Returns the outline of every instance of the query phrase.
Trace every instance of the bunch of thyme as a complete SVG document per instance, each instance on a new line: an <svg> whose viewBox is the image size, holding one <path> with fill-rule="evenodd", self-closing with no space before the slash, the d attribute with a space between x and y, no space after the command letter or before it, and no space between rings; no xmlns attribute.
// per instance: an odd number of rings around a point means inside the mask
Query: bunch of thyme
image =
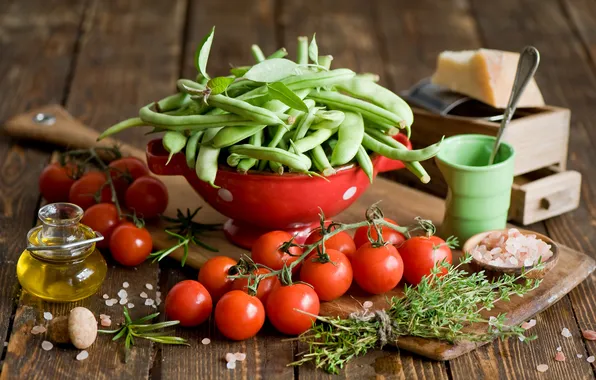
<svg viewBox="0 0 596 380"><path fill-rule="evenodd" d="M370 350L379 347L402 336L412 336L438 339L452 343L460 341L489 341L495 338L518 337L523 340L532 340L536 336L524 337L525 330L519 326L510 326L506 324L506 314L501 314L487 319L480 313L485 310L491 310L498 301L508 301L512 295L522 296L540 285L540 281L526 278L527 271L518 276L506 274L492 281L488 280L484 272L468 273L461 267L471 261L471 255L464 255L458 265L453 265L443 262L436 265L431 276L425 277L416 287L406 286L403 297L394 297L389 301L390 307L385 311L372 312L365 310L352 314L348 319L317 317L319 322L296 339L308 345L307 351L301 354L301 358L290 365L301 365L308 362L313 362L315 366L331 373L337 373L349 360ZM484 329L470 329L472 324L482 324ZM447 274L441 276L435 276L445 269ZM537 265L530 270L539 270L542 265Z"/></svg>

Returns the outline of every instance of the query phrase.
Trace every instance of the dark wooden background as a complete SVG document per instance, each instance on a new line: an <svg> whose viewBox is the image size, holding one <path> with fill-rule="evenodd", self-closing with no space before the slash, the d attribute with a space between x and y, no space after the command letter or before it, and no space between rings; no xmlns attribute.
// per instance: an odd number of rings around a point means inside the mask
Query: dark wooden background
<svg viewBox="0 0 596 380"><path fill-rule="evenodd" d="M582 198L579 210L531 227L565 244L588 253L596 253L596 130L594 121L596 101L596 0L399 0L288 1L262 0L181 0L161 1L139 0L1 0L0 5L0 120L42 104L60 103L85 123L100 130L123 118L135 115L140 106L174 92L177 77L194 77L193 55L197 42L216 24L216 33L208 68L211 74L222 73L232 64L251 62L250 44L259 43L267 55L283 45L293 54L297 35L317 33L320 53L334 55L334 65L381 74L383 84L399 92L432 72L439 51L485 47L517 51L529 43L541 50L542 62L536 78L548 103L572 109L569 167L583 173ZM44 310L65 314L71 305L47 305L20 294L14 266L25 244L25 233L34 225L40 200L36 181L53 148L1 137L0 146L0 338L11 342L2 355L2 379L160 378L203 379L235 378L298 379L328 378L324 373L308 367L297 369L286 367L299 348L292 342L283 342L271 329L252 340L234 344L222 339L211 324L178 333L191 339L192 349L155 346L141 342L126 365L115 352L120 347L102 336L85 362L74 361L76 351L56 348L48 353L40 349L41 338L28 334L31 327L41 321ZM430 379L519 379L546 378L577 379L594 378L594 366L584 359L595 354L596 344L582 340L579 330L596 327L596 285L592 277L537 318L538 341L528 345L515 340L497 342L450 362L435 362L394 350L376 351L351 363L339 378ZM194 278L196 273L182 271L165 262L161 268L147 264L135 270L113 267L101 293L116 294L124 280L132 284L159 283L164 297L168 288L185 277ZM223 356L228 352L247 352L247 362L234 371L226 370ZM148 138L132 130L119 137L141 147ZM92 297L80 303L99 312L108 310L100 297ZM567 354L567 362L553 364L552 359L559 344ZM547 374L540 374L534 369L539 363L552 363ZM213 344L202 347L199 339L210 335ZM574 336L566 339L559 334L566 326ZM115 322L121 321L113 310L109 312Z"/></svg>

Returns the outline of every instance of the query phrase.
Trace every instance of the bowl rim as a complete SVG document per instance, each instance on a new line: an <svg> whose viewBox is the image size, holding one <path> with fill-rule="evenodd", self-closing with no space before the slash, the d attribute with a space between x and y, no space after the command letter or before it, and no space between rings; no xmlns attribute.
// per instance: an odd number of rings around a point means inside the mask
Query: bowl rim
<svg viewBox="0 0 596 380"><path fill-rule="evenodd" d="M504 232L514 228L524 235L533 234L539 239L544 241L551 246L553 254L550 258L541 263L545 266L558 259L560 249L557 243L549 237L539 232L513 227L508 228L489 230L484 232L478 233L467 239L462 248L462 252L465 254L479 243L475 243L474 246L470 246L473 242L482 240L483 237L493 232ZM472 261L487 270L506 273L509 272L520 271L524 269L529 270L534 268L537 264L530 266L506 267L496 266L477 259L472 256Z"/></svg>

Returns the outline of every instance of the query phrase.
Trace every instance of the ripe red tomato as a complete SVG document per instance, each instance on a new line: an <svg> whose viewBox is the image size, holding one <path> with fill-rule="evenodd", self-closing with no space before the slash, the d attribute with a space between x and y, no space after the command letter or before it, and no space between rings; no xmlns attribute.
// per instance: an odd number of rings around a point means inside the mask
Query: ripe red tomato
<svg viewBox="0 0 596 380"><path fill-rule="evenodd" d="M108 248L112 233L120 221L119 215L115 205L107 203L101 203L91 206L86 210L82 219L81 223L104 235L104 240L97 242L97 247L102 248Z"/></svg>
<svg viewBox="0 0 596 380"><path fill-rule="evenodd" d="M205 287L209 292L214 302L216 302L226 293L231 289L233 280L228 278L228 271L232 266L236 265L237 261L229 257L223 256L216 256L209 259L200 269L198 277L198 281L205 286Z"/></svg>
<svg viewBox="0 0 596 380"><path fill-rule="evenodd" d="M261 301L265 306L272 290L281 285L277 276L273 276L262 279L259 283L256 295ZM241 290L248 293L248 279L240 278L233 281L232 288L234 290ZM271 272L268 269L264 268L259 268L252 274L266 274Z"/></svg>
<svg viewBox="0 0 596 380"><path fill-rule="evenodd" d="M140 177L150 175L149 169L143 161L135 157L124 157L113 161L109 164L110 172L119 201L123 204L125 203L125 194L130 184Z"/></svg>
<svg viewBox="0 0 596 380"><path fill-rule="evenodd" d="M346 255L350 259L356 251L356 246L354 241L347 232L343 231L338 233L325 241L325 249L331 249L339 251ZM309 245L314 243L322 239L321 230L320 228L311 232L306 241L305 240L305 245Z"/></svg>
<svg viewBox="0 0 596 380"><path fill-rule="evenodd" d="M110 239L109 246L113 258L119 263L126 266L135 266L141 264L150 255L152 248L152 238L146 228L140 228L129 222L124 222L117 226L113 231Z"/></svg>
<svg viewBox="0 0 596 380"><path fill-rule="evenodd" d="M262 327L265 320L265 310L260 300L256 297L248 294L240 290L232 290L224 295L217 304L215 308L215 322L217 327L222 334L228 338L234 340L244 340L255 336Z"/></svg>
<svg viewBox="0 0 596 380"><path fill-rule="evenodd" d="M289 251L291 255L280 250L282 244L291 240L292 239L292 235L284 231L271 231L263 235L256 240L251 249L251 256L254 262L262 264L274 270L278 270L282 268L284 263L288 266L300 256L303 252L300 247L291 247ZM297 265L293 271L297 271L298 267Z"/></svg>
<svg viewBox="0 0 596 380"><path fill-rule="evenodd" d="M309 313L313 315L318 315L320 308L320 301L314 289L309 286L304 284L298 283L286 286L281 286L273 290L269 296L266 307L267 316L274 327L279 331L285 334L292 335L297 335L302 333L310 328L315 320L315 317L309 315L296 310L301 310Z"/></svg>
<svg viewBox="0 0 596 380"><path fill-rule="evenodd" d="M418 284L424 276L430 275L435 264L444 260L451 264L452 262L452 250L446 245L444 240L436 236L426 237L428 236L417 236L409 239L400 247L399 251L402 257L404 266L404 277L407 282L413 285ZM440 275L444 275L447 272L447 268L442 268Z"/></svg>
<svg viewBox="0 0 596 380"><path fill-rule="evenodd" d="M300 280L312 285L318 296L321 301L331 301L343 295L350 288L353 277L352 267L349 260L346 255L339 251L331 249L326 249L326 253L331 261L324 263L317 261L317 256L308 257L303 263L300 273Z"/></svg>
<svg viewBox="0 0 596 380"><path fill-rule="evenodd" d="M178 283L170 289L165 300L165 310L167 315L170 320L176 320L180 321L180 325L187 327L196 326L206 321L210 316L212 309L212 300L207 290L203 285L196 281L192 280L186 280Z"/></svg>
<svg viewBox="0 0 596 380"><path fill-rule="evenodd" d="M406 240L405 236L399 232L394 230L387 227L380 227L382 232L382 237L384 242L394 245L398 247ZM371 228L371 236L373 239L377 239L378 235L375 229L371 226L364 226L357 229L354 235L354 241L357 248L359 248L366 243L370 242L368 238L368 229ZM384 220L393 224L397 225L396 222L388 218L384 218Z"/></svg>
<svg viewBox="0 0 596 380"><path fill-rule="evenodd" d="M135 180L126 191L126 204L129 209L133 210L144 218L153 218L164 212L166 210L168 202L168 194L167 189L163 183L157 178L150 176L144 176Z"/></svg>
<svg viewBox="0 0 596 380"><path fill-rule="evenodd" d="M73 178L75 174L75 167L71 165L62 166L58 163L52 163L45 167L41 173L39 179L39 190L42 195L49 203L62 202L68 201L70 189L76 180Z"/></svg>
<svg viewBox="0 0 596 380"><path fill-rule="evenodd" d="M404 272L404 264L397 250L393 245L389 244L379 247L373 247L370 242L360 247L353 258L352 263L354 279L359 286L364 290L372 294L380 294L388 291L394 288L400 281Z"/></svg>
<svg viewBox="0 0 596 380"><path fill-rule="evenodd" d="M74 183L71 187L69 193L69 202L76 204L85 210L91 206L96 204L95 195L103 187L106 182L106 176L101 172L94 171L86 174L76 181Z"/></svg>

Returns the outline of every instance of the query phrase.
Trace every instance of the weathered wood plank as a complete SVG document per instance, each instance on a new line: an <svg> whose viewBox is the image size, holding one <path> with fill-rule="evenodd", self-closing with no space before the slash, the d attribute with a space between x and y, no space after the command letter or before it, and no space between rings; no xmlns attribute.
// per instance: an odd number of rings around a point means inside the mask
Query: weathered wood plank
<svg viewBox="0 0 596 380"><path fill-rule="evenodd" d="M112 122L137 113L140 106L168 94L174 82L179 65L180 45L179 37L183 28L184 1L177 2L117 1L110 2L92 1L86 11L75 70L66 105L70 112L93 127L102 130ZM152 346L146 342L139 342L127 364L122 363L122 356L118 354L122 343L111 342L109 336L101 336L96 344L89 348L90 358L81 362L74 360L78 351L72 348L56 348L48 352L41 350L40 345L43 337L29 334L30 327L37 323L42 323L42 311L50 311L55 315L65 315L74 304L49 304L25 295L21 298L2 374L3 378L20 378L34 373L41 378L79 378L86 373L95 378L147 378L152 362ZM142 288L145 283L157 284L159 269L156 265L146 263L133 270L110 264L110 270L100 292L96 295L77 303L86 306L96 313L112 314L114 324L122 321L122 306L107 307L100 295L105 293L115 298L124 281L130 282L129 299L136 307L130 311L134 317L154 312L153 308L143 305L139 294L143 291L154 297L151 291ZM139 130L119 136L127 142L142 145L146 139ZM29 179L29 185L36 183L36 179ZM168 25L168 28L157 28L161 24ZM21 19L30 19L25 13ZM52 15L46 15L48 20L52 20Z"/></svg>

